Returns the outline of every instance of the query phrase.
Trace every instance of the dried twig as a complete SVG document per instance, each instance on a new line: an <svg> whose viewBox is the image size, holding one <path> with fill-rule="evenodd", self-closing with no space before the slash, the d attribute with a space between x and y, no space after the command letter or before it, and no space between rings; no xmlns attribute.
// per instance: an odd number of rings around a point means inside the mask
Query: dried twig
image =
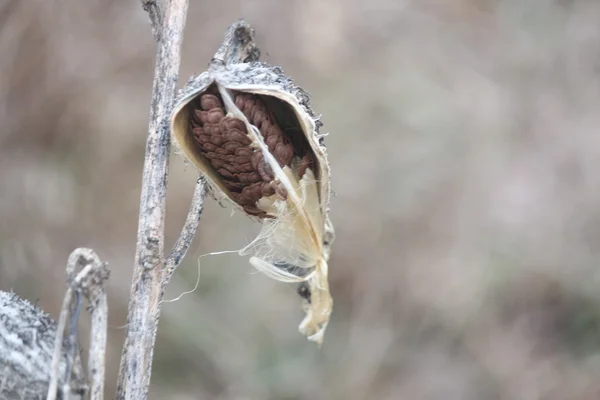
<svg viewBox="0 0 600 400"><path fill-rule="evenodd" d="M67 262L67 280L69 285L64 298L55 339L51 370L51 378L47 396L47 400L52 400L56 399L59 380L63 382L61 393L66 394L71 393L71 367L78 357L77 334L77 325L82 295L87 298L90 305L89 309L92 315L91 343L88 366L88 378L92 385L91 400L99 400L103 398L107 320L107 312L106 295L104 289L104 282L108 279L109 273L106 264L101 262L99 258L92 249L80 248L72 252ZM66 360L67 366L64 380L60 378L60 363L63 357L63 346L65 331L69 317L71 317L67 335L68 348L66 354ZM77 269L82 268L80 272L75 275Z"/></svg>
<svg viewBox="0 0 600 400"><path fill-rule="evenodd" d="M188 0L164 0L164 10L160 10L158 4L143 0L142 5L150 10L153 29L158 32L158 44L149 127L142 181L139 221L133 278L130 297L125 341L120 366L117 391L117 399L145 399L150 383L152 358L160 309L160 302L163 289L164 266L163 262L164 250L164 226L169 154L170 148L169 115L174 100L179 69L181 47L188 4Z"/></svg>
<svg viewBox="0 0 600 400"><path fill-rule="evenodd" d="M162 283L163 287L163 294L175 270L185 255L194 237L197 230L203 209L205 194L205 179L201 176L197 181L188 214L183 228L179 238L178 238L165 262L165 272Z"/></svg>
<svg viewBox="0 0 600 400"><path fill-rule="evenodd" d="M142 0L143 7L149 12L154 31L158 32L158 45L149 128L143 174L138 233L133 280L131 289L125 341L120 366L116 399L146 399L150 382L152 361L161 302L168 283L185 254L196 233L203 207L205 187L203 178L198 180L188 215L180 236L168 257L164 258L164 225L170 141L169 121L171 108L174 102L175 90L180 62L180 53L187 8L187 0L165 0L163 12L155 1ZM229 29L223 43L210 64L250 61L258 60L259 53L252 39L252 29L244 21L236 21Z"/></svg>
<svg viewBox="0 0 600 400"><path fill-rule="evenodd" d="M91 315L90 344L88 364L88 378L91 384L90 397L91 400L102 399L104 393L106 345L107 341L108 311L107 298L103 283L108 277L108 271L105 263L101 263L95 253L91 252L88 256L93 263L94 268L91 273L87 275L83 275L83 271L75 279L75 286L81 286L82 293L88 301L88 311ZM78 249L88 251L87 249Z"/></svg>

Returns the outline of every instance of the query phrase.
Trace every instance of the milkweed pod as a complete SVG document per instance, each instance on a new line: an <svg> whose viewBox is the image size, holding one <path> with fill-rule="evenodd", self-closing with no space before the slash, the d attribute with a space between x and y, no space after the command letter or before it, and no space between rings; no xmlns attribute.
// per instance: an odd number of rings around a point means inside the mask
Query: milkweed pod
<svg viewBox="0 0 600 400"><path fill-rule="evenodd" d="M174 141L185 157L205 176L213 194L220 199L226 199L237 209L263 224L262 230L256 239L241 251L240 255L251 255L250 262L254 267L275 279L285 282L303 282L305 318L300 325L300 331L311 340L321 343L333 305L328 286L328 262L334 231L329 215L330 187L330 169L322 134L318 133L322 124L312 111L307 93L293 84L280 68L257 62L213 66L199 76L192 77L180 92L172 113L171 128Z"/></svg>

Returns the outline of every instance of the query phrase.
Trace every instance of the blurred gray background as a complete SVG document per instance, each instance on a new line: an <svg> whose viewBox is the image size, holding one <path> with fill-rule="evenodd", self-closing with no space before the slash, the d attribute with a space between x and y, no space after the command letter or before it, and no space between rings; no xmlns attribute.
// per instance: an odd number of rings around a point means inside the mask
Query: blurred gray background
<svg viewBox="0 0 600 400"><path fill-rule="evenodd" d="M392 0L191 1L185 37L180 85L193 73L202 73L230 23L243 16L254 26L264 58L282 68L312 95L313 107L323 118L333 175L332 217L337 231L329 272L335 307L322 351L296 331L303 315L294 287L273 281L255 272L244 258L234 255L198 257L209 252L240 249L256 235L259 226L208 199L199 234L166 295L171 299L194 287L200 262L200 288L163 308L151 386L151 399L297 399L590 400L600 398L600 76L600 2L596 0ZM13 290L57 317L65 287L64 266L69 253L76 247L92 246L111 267L107 396L112 398L123 336L137 227L138 205L154 63L155 48L147 16L137 1L84 1L1 0L0 5L0 290ZM196 174L178 156L172 156L167 215L167 248L175 241L188 209Z"/></svg>

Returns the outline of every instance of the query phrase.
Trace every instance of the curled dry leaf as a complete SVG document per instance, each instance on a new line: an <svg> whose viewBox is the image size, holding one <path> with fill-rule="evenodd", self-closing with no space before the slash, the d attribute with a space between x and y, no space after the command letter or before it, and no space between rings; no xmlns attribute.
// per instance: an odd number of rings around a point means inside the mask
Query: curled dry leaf
<svg viewBox="0 0 600 400"><path fill-rule="evenodd" d="M328 287L328 260L334 232L329 216L330 182L330 170L323 138L319 131L321 123L312 111L307 94L284 75L282 69L259 62L212 65L208 71L190 79L179 95L172 114L171 126L173 137L186 158L205 175L214 194L230 201L234 207L263 224L262 231L254 241L240 251L241 255L251 254L251 264L273 278L285 282L303 282L299 291L304 300L305 317L300 326L300 331L313 341L322 342L333 304Z"/></svg>

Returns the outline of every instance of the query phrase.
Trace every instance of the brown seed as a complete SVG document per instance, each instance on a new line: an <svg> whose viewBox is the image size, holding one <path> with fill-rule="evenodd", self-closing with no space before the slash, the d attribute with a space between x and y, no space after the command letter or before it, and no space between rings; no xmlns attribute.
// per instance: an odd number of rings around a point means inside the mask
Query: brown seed
<svg viewBox="0 0 600 400"><path fill-rule="evenodd" d="M243 121L233 117L224 117L221 121L221 126L223 130L235 130L246 133L246 126Z"/></svg>
<svg viewBox="0 0 600 400"><path fill-rule="evenodd" d="M294 150L291 145L282 143L278 143L273 151L273 155L278 162L280 166L290 165L292 159L294 154Z"/></svg>
<svg viewBox="0 0 600 400"><path fill-rule="evenodd" d="M213 152L204 152L204 156L210 160L219 159L215 156L217 155Z"/></svg>
<svg viewBox="0 0 600 400"><path fill-rule="evenodd" d="M240 143L244 145L248 145L251 143L251 139L245 134L238 130L229 130L225 131L222 131L223 139L226 141L235 141Z"/></svg>
<svg viewBox="0 0 600 400"><path fill-rule="evenodd" d="M206 125L209 124L210 124L209 117L209 111L200 111L200 116L202 124Z"/></svg>
<svg viewBox="0 0 600 400"><path fill-rule="evenodd" d="M263 161L263 156L261 151L259 149L252 154L251 161L251 163L254 169L257 170L260 163L261 164Z"/></svg>
<svg viewBox="0 0 600 400"><path fill-rule="evenodd" d="M236 188L240 191L249 184L241 182L233 181L227 181L227 185L231 186L232 188Z"/></svg>
<svg viewBox="0 0 600 400"><path fill-rule="evenodd" d="M236 159L236 163L237 163L241 165L243 164L250 163L250 157L244 156L238 156L234 154L233 155Z"/></svg>
<svg viewBox="0 0 600 400"><path fill-rule="evenodd" d="M312 168L313 166L313 159L308 153L304 155L304 156L300 161L297 168L297 172L299 177L302 178L306 172L307 168Z"/></svg>
<svg viewBox="0 0 600 400"><path fill-rule="evenodd" d="M265 217L267 215L256 207L257 201L262 197L268 197L275 194L282 199L287 199L287 192L281 182L274 182L275 175L270 165L266 162L262 151L249 147L252 141L248 135L246 125L242 120L227 115L219 95L207 93L200 97L199 109L194 110L190 123L202 151L213 167L220 174L224 184L232 194L232 199L243 207L250 214ZM291 165L293 158L296 170L302 174L313 162L312 153L304 147L302 143L297 143L298 147L293 144L295 139L282 131L261 97L256 95L238 92L234 94L234 102L251 124L258 129L267 147L277 162L282 167Z"/></svg>
<svg viewBox="0 0 600 400"><path fill-rule="evenodd" d="M209 142L205 142L207 143L202 143L202 147L207 151L209 151L213 152L217 150L219 148L213 144Z"/></svg>
<svg viewBox="0 0 600 400"><path fill-rule="evenodd" d="M262 196L261 191L261 184L259 183L257 184L249 185L243 189L241 193L240 200L245 202L247 204L255 205L256 201Z"/></svg>
<svg viewBox="0 0 600 400"><path fill-rule="evenodd" d="M259 209L255 206L244 206L244 211L250 215L252 215L256 216L260 218L273 218L265 213L265 212Z"/></svg>
<svg viewBox="0 0 600 400"><path fill-rule="evenodd" d="M235 150L235 155L239 157L251 157L253 153L253 151L251 148L247 147L240 147Z"/></svg>
<svg viewBox="0 0 600 400"><path fill-rule="evenodd" d="M265 142L270 151L272 152L277 144L280 142L282 137L274 134L270 134L272 135L267 136L265 140Z"/></svg>
<svg viewBox="0 0 600 400"><path fill-rule="evenodd" d="M250 172L248 173L240 173L237 175L240 182L249 183L255 183L261 181L261 178L257 172Z"/></svg>
<svg viewBox="0 0 600 400"><path fill-rule="evenodd" d="M287 190L285 188L281 182L277 181L272 183L276 193L281 200L287 200L288 194Z"/></svg>
<svg viewBox="0 0 600 400"><path fill-rule="evenodd" d="M258 173L262 179L266 182L270 182L274 179L274 175L270 165L263 161L259 164L257 169Z"/></svg>
<svg viewBox="0 0 600 400"><path fill-rule="evenodd" d="M215 145L217 146L221 146L223 143L223 139L221 135L217 135L213 134L210 137L210 142Z"/></svg>
<svg viewBox="0 0 600 400"><path fill-rule="evenodd" d="M206 122L213 124L219 123L220 120L224 117L224 113L222 109L218 108L215 108L208 111L206 118Z"/></svg>
<svg viewBox="0 0 600 400"><path fill-rule="evenodd" d="M231 191L230 189L230 194L232 199L238 204L239 204L239 199L240 193L236 191ZM226 186L228 186L227 183Z"/></svg>
<svg viewBox="0 0 600 400"><path fill-rule="evenodd" d="M198 142L202 145L206 143L210 143L210 136L205 134L201 134L197 136L197 138Z"/></svg>
<svg viewBox="0 0 600 400"><path fill-rule="evenodd" d="M199 125L202 126L204 122L203 117L203 115L204 111L196 109L195 111L194 109L193 122L194 122Z"/></svg>
<svg viewBox="0 0 600 400"><path fill-rule="evenodd" d="M252 108L254 104L253 95L245 93L239 92L234 92L235 97L234 101L237 107L245 114L249 111L248 110Z"/></svg>
<svg viewBox="0 0 600 400"><path fill-rule="evenodd" d="M223 161L216 159L212 160L211 159L211 164L213 167L213 168L217 169L225 167L225 163Z"/></svg>
<svg viewBox="0 0 600 400"><path fill-rule="evenodd" d="M237 167L233 165L227 163L223 163L222 168L228 171L234 176L239 173L239 171ZM236 182L237 181L237 177L235 177Z"/></svg>
<svg viewBox="0 0 600 400"><path fill-rule="evenodd" d="M246 162L246 163L239 164L237 165L237 169L241 172L251 172L255 170L250 162Z"/></svg>
<svg viewBox="0 0 600 400"><path fill-rule="evenodd" d="M204 110L208 110L216 108L221 108L223 107L221 102L218 97L212 94L205 94L201 96L201 106Z"/></svg>
<svg viewBox="0 0 600 400"><path fill-rule="evenodd" d="M224 155L220 158L231 164L236 164L236 157L233 155Z"/></svg>
<svg viewBox="0 0 600 400"><path fill-rule="evenodd" d="M271 183L263 182L261 186L261 195L265 197L268 197L274 194L275 194L275 189Z"/></svg>
<svg viewBox="0 0 600 400"><path fill-rule="evenodd" d="M258 108L254 108L250 110L248 118L261 132L269 127L269 122L267 114Z"/></svg>
<svg viewBox="0 0 600 400"><path fill-rule="evenodd" d="M220 175L227 179L233 180L234 179L234 175L226 169L224 168L219 168L217 171Z"/></svg>
<svg viewBox="0 0 600 400"><path fill-rule="evenodd" d="M223 143L222 148L226 150L229 154L235 155L235 150L243 146L241 143L234 141L230 141Z"/></svg>
<svg viewBox="0 0 600 400"><path fill-rule="evenodd" d="M205 125L204 128L206 133L212 135L222 135L222 132L218 123L213 125Z"/></svg>

